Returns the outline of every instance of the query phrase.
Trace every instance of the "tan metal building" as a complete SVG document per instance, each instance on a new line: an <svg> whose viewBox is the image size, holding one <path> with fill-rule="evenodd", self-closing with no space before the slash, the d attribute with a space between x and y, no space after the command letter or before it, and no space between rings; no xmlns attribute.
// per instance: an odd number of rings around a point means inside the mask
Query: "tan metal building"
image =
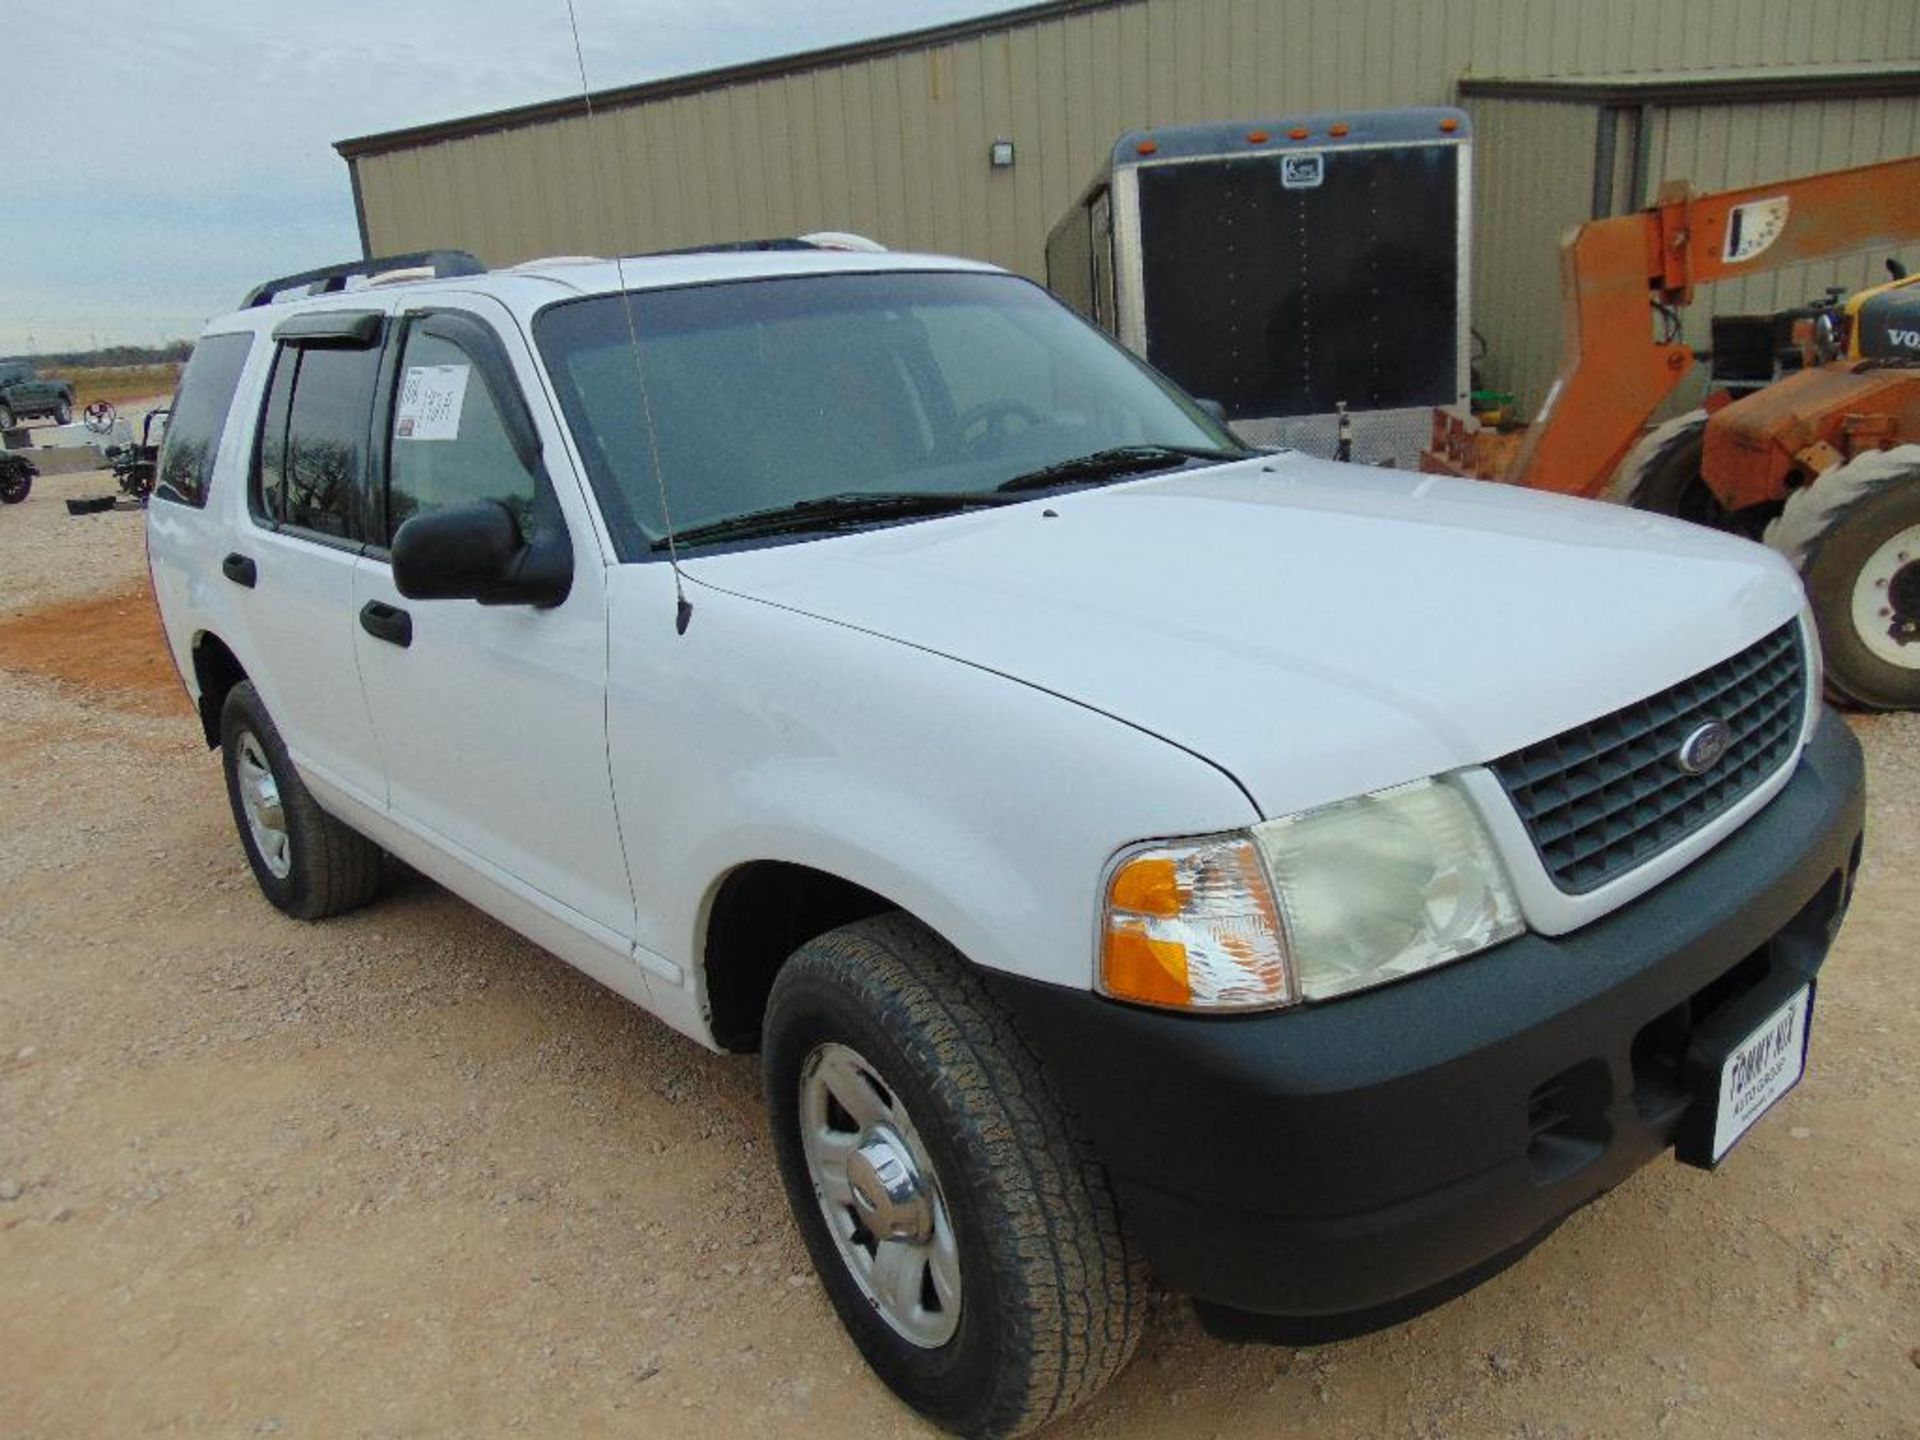
<svg viewBox="0 0 1920 1440"><path fill-rule="evenodd" d="M579 97L341 142L368 254L459 246L495 265L559 253L623 253L834 228L867 234L891 246L976 256L1043 278L1045 237L1122 131L1131 127L1348 108L1464 103L1477 123L1474 318L1490 346L1487 377L1536 403L1558 362L1557 236L1572 223L1649 199L1669 177L1711 188L1920 152L1920 5L1913 0L1427 0L1058 0L961 24L598 93L591 118ZM1873 262L1863 258L1730 287L1710 305L1757 311L1867 279ZM1012 141L1012 165L992 164L994 141Z"/></svg>

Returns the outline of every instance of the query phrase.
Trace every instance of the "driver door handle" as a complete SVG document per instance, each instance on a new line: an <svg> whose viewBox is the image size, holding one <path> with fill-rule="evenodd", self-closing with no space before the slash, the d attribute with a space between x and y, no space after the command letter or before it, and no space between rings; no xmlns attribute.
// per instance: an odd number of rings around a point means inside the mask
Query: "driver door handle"
<svg viewBox="0 0 1920 1440"><path fill-rule="evenodd" d="M360 626L371 636L403 648L409 647L412 639L412 624L409 612L376 600L367 602L359 613Z"/></svg>
<svg viewBox="0 0 1920 1440"><path fill-rule="evenodd" d="M252 588L257 584L257 564L252 558L236 553L229 553L222 561L222 573L231 581L246 588Z"/></svg>

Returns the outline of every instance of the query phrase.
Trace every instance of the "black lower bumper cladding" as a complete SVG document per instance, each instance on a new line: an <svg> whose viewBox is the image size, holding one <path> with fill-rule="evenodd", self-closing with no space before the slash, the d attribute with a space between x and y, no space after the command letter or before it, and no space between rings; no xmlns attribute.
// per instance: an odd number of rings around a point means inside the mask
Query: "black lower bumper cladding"
<svg viewBox="0 0 1920 1440"><path fill-rule="evenodd" d="M1842 721L1827 712L1786 788L1735 834L1654 891L1568 936L1523 936L1459 964L1331 1003L1243 1018L1195 1018L1128 1007L1080 991L1002 976L990 980L1111 1170L1125 1217L1162 1283L1195 1299L1210 1329L1306 1344L1396 1323L1468 1288L1522 1255L1569 1215L1678 1142L1699 1151L1701 1068L1722 1052L1730 1016L1762 1015L1814 979L1845 910L1859 853L1864 808L1861 751Z"/></svg>

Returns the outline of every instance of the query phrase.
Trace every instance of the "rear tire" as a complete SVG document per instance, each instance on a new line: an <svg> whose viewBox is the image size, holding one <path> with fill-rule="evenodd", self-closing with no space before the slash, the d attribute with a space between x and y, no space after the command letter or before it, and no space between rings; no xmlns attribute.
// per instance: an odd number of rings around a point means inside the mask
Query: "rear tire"
<svg viewBox="0 0 1920 1440"><path fill-rule="evenodd" d="M1638 509L1679 518L1714 529L1731 529L1729 513L1707 484L1702 473L1702 460L1708 417L1704 410L1696 410L1653 429L1630 454L1609 489L1609 496Z"/></svg>
<svg viewBox="0 0 1920 1440"><path fill-rule="evenodd" d="M0 403L0 431L11 430L17 426L17 418L11 407L4 403Z"/></svg>
<svg viewBox="0 0 1920 1440"><path fill-rule="evenodd" d="M776 978L765 1022L764 1081L776 1154L791 1206L828 1297L864 1358L901 1399L935 1423L966 1436L1011 1437L1086 1401L1121 1369L1139 1341L1146 1290L1144 1268L1126 1241L1105 1172L1074 1133L1037 1063L982 985L953 951L911 919L895 912L833 930L797 950ZM848 1183L857 1157L890 1144L917 1210L874 1209L868 1188ZM879 1231L912 1212L927 1240L881 1239Z"/></svg>
<svg viewBox="0 0 1920 1440"><path fill-rule="evenodd" d="M370 901L380 888L382 852L372 842L320 808L301 779L270 716L252 684L244 680L229 690L221 714L222 757L230 804L243 849L263 894L275 907L295 918L312 920L354 909Z"/></svg>
<svg viewBox="0 0 1920 1440"><path fill-rule="evenodd" d="M71 403L63 400L55 408L54 417L57 424L61 426L69 425L72 421L73 413Z"/></svg>
<svg viewBox="0 0 1920 1440"><path fill-rule="evenodd" d="M1828 685L1841 700L1869 709L1920 709L1920 444L1864 453L1822 475L1790 496L1780 517L1767 531L1766 542L1792 562L1805 581L1824 652Z"/></svg>

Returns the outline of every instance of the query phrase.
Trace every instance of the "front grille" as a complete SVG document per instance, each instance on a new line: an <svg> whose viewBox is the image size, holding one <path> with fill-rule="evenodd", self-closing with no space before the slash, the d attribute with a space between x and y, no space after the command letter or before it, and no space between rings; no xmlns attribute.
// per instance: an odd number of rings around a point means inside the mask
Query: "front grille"
<svg viewBox="0 0 1920 1440"><path fill-rule="evenodd" d="M1798 624L1790 623L1742 651L1666 691L1503 757L1491 766L1514 804L1555 884L1566 893L1586 893L1629 872L1713 820L1779 770L1794 752L1805 711L1806 664ZM1702 774L1687 774L1676 759L1682 742L1703 723L1716 719L1728 725L1732 738L1723 756Z"/></svg>

